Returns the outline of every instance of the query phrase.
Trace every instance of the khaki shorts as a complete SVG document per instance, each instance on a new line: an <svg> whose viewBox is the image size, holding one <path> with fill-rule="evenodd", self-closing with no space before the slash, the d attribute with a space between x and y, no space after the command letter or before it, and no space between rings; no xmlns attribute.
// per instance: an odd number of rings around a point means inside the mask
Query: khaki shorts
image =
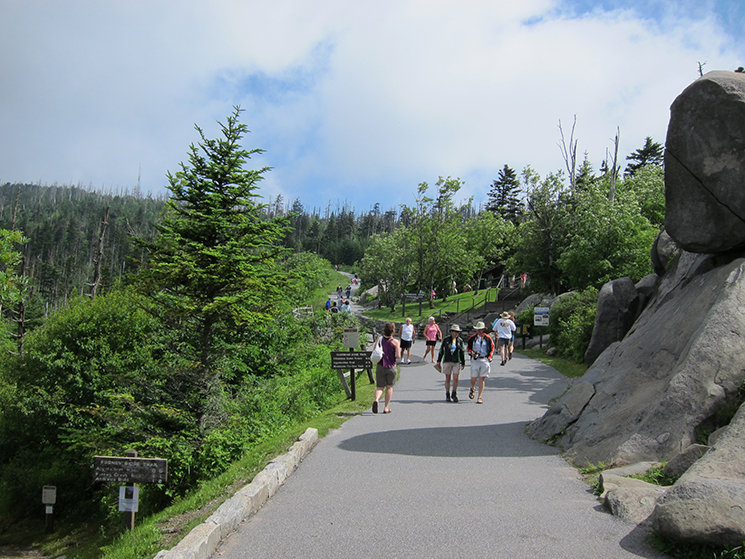
<svg viewBox="0 0 745 559"><path fill-rule="evenodd" d="M376 383L376 388L384 388L388 386L392 386L395 384L397 373L397 367L389 368L382 367L382 362L377 362L375 371Z"/></svg>
<svg viewBox="0 0 745 559"><path fill-rule="evenodd" d="M445 362L441 362L442 370L441 372L446 375L456 374L454 375L460 374L461 368L461 364L457 362Z"/></svg>

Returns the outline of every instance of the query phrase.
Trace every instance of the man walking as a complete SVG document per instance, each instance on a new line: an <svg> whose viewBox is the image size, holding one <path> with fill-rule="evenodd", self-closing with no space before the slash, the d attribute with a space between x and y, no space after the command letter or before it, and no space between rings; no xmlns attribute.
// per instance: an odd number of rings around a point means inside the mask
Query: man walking
<svg viewBox="0 0 745 559"><path fill-rule="evenodd" d="M494 343L490 336L485 334L485 325L482 321L478 321L474 326L476 333L470 336L467 343L467 351L471 357L471 386L469 398L474 399L476 387L478 384L478 397L476 403L481 404L483 403L482 395L486 379L489 375L490 371L490 363L493 355L494 347Z"/></svg>
<svg viewBox="0 0 745 559"><path fill-rule="evenodd" d="M508 359L509 348L516 330L516 324L510 319L510 315L508 312L504 312L493 322L493 329L497 334L498 346L501 357L501 366L504 366Z"/></svg>

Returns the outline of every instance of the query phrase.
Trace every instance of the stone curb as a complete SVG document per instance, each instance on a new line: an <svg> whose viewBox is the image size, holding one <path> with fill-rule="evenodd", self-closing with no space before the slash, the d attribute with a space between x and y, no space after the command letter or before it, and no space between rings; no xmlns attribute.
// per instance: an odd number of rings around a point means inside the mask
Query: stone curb
<svg viewBox="0 0 745 559"><path fill-rule="evenodd" d="M193 529L173 549L160 551L153 559L208 559L217 548L219 544L245 520L259 510L293 472L319 439L318 431L310 427L286 453L273 459L252 481L227 500L203 523Z"/></svg>

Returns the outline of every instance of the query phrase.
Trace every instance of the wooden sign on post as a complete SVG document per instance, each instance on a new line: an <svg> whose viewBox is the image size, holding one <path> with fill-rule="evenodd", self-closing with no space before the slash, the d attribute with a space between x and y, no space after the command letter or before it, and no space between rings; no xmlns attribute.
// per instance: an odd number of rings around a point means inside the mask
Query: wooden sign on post
<svg viewBox="0 0 745 559"><path fill-rule="evenodd" d="M167 459L160 459L121 457L94 456L93 482L125 483L152 483L161 484L167 482Z"/></svg>
<svg viewBox="0 0 745 559"><path fill-rule="evenodd" d="M123 483L127 485L120 488L120 511L124 513L127 527L130 531L134 528L135 514L138 509L138 489L135 483L152 483L161 484L167 481L167 459L136 458L137 452L132 450L127 452L128 456L124 457L94 456L93 482Z"/></svg>

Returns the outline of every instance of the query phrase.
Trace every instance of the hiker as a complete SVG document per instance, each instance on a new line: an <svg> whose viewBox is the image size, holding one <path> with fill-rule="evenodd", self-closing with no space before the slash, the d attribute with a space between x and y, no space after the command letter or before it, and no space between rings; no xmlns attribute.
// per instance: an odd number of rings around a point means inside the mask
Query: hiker
<svg viewBox="0 0 745 559"><path fill-rule="evenodd" d="M379 398L385 393L383 414L391 413L390 404L397 373L397 361L401 355L401 348L398 340L393 337L395 330L395 325L391 322L387 322L384 327L381 343L383 350L383 357L376 365L375 373L376 381L375 399L372 405L372 411L377 415L379 407Z"/></svg>
<svg viewBox="0 0 745 559"><path fill-rule="evenodd" d="M424 329L424 334L426 341L425 353L423 357L424 361L426 362L427 355L431 352L431 361L435 363L435 347L438 339L442 339L442 332L434 317L430 316L427 324Z"/></svg>
<svg viewBox="0 0 745 559"><path fill-rule="evenodd" d="M481 404L483 403L482 395L486 378L488 378L490 371L490 363L493 355L494 345L492 338L485 333L486 327L483 321L478 321L474 326L476 333L470 336L467 343L467 350L471 357L471 387L469 395L470 400L474 398L477 385L478 385L478 397L476 403Z"/></svg>
<svg viewBox="0 0 745 559"><path fill-rule="evenodd" d="M411 364L411 349L416 336L416 331L411 318L406 318L405 324L402 324L399 332L401 352L401 363L404 364L403 351L406 350L407 354L406 364Z"/></svg>
<svg viewBox="0 0 745 559"><path fill-rule="evenodd" d="M495 320L493 324L493 329L497 336L497 341L501 359L501 366L505 365L508 359L508 353L511 360L510 344L513 343L516 327L515 323L511 320L508 312L502 312L497 320Z"/></svg>
<svg viewBox="0 0 745 559"><path fill-rule="evenodd" d="M443 340L440 349L435 368L445 375L445 380L446 402L458 403L457 391L460 371L465 368L465 353L463 340L460 337L461 328L456 324L453 324L450 328L450 337ZM452 390L450 393L450 385L451 375L453 379Z"/></svg>

